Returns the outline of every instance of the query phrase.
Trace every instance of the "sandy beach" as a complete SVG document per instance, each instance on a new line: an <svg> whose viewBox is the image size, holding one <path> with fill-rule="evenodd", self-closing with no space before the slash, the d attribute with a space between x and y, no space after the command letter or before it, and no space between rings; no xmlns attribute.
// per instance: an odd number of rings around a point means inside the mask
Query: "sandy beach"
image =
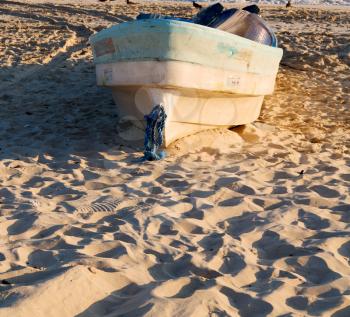
<svg viewBox="0 0 350 317"><path fill-rule="evenodd" d="M294 7L288 10L281 6L262 6L262 15L275 31L284 52L274 94L265 98L261 115L255 123L226 130L205 131L177 141L167 150L168 156L161 161L140 163L136 159L142 157L142 149L133 143L118 124L117 110L109 90L97 87L91 49L88 43L89 36L111 25L135 18L140 11L189 17L196 13L191 3L147 2L127 6L122 1L5 1L0 7L0 317L10 317L173 316L281 316L321 316L350 317L350 34L350 10L344 7Z"/></svg>

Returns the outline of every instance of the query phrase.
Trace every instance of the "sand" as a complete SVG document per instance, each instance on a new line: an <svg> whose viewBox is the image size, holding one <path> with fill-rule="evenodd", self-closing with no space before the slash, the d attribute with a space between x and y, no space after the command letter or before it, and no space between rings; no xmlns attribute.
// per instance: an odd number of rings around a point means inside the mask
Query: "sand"
<svg viewBox="0 0 350 317"><path fill-rule="evenodd" d="M126 6L120 2L2 1L0 9L0 117L0 317L51 316L55 317L122 316L322 316L350 317L350 134L349 69L350 59L349 13L346 9L294 8L288 11L282 7L263 6L263 16L274 28L285 53L278 76L274 95L266 97L259 121L244 127L204 132L180 140L169 149L167 158L158 162L136 163L142 153L140 149L129 144L117 123L117 113L109 91L96 86L88 37L103 28L135 17L139 11L190 16L195 12L188 3L154 3Z"/></svg>

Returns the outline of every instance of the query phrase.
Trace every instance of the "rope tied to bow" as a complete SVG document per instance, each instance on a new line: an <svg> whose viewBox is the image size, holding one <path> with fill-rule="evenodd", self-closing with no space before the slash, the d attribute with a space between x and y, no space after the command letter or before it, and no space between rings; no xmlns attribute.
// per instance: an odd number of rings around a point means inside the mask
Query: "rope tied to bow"
<svg viewBox="0 0 350 317"><path fill-rule="evenodd" d="M165 151L158 152L158 150L161 146L163 142L163 132L167 116L164 109L163 105L155 105L149 115L144 116L147 124L145 132L144 147L144 154L143 161L147 160L152 161L159 160L165 157Z"/></svg>

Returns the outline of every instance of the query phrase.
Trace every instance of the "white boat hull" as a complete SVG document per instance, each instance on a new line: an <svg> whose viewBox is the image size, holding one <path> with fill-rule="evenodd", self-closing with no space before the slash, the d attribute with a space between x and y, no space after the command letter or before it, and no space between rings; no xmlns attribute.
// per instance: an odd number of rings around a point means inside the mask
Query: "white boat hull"
<svg viewBox="0 0 350 317"><path fill-rule="evenodd" d="M142 121L145 115L150 113L153 107L160 104L164 107L167 117L165 128L165 146L186 135L205 129L240 125L252 122L258 118L261 108L264 96L273 93L275 80L282 54L281 49L265 45L219 30L186 22L162 19L149 19L123 23L102 31L92 36L90 40L92 45L98 85L111 88L120 113L121 120Z"/></svg>
<svg viewBox="0 0 350 317"><path fill-rule="evenodd" d="M145 62L129 62L97 65L97 84L110 87L121 119L131 121L144 121L144 115L150 113L153 107L158 104L163 105L167 115L164 134L165 136L164 145L167 146L175 140L190 134L206 129L239 125L245 124L256 120L260 113L264 95L273 91L274 77L270 81L266 80L262 82L261 76L252 74L241 74L193 64L180 62L162 62L149 61ZM198 76L194 81L193 74Z"/></svg>
<svg viewBox="0 0 350 317"><path fill-rule="evenodd" d="M254 121L258 118L263 100L263 96L253 97L249 96L221 95L205 91L201 92L194 90L183 91L167 88L137 87L126 87L128 88L114 87L112 90L113 98L118 106L120 118L124 120L136 121L144 119L144 115L150 113L154 105L160 104L164 107L167 117L164 134L165 138L165 147L177 139L192 133L205 129L238 125L245 124Z"/></svg>

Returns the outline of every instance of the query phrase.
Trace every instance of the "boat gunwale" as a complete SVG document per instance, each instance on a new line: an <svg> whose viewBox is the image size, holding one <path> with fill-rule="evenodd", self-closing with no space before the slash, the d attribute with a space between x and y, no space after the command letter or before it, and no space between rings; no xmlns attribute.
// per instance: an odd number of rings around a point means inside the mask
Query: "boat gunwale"
<svg viewBox="0 0 350 317"><path fill-rule="evenodd" d="M242 42L243 46L245 44L249 45L253 49L262 49L268 51L274 52L279 51L283 52L282 48L278 47L274 47L257 42L222 30L213 28L190 22L166 19L147 19L143 20L135 20L123 22L105 29L97 33L90 36L89 41L92 46L97 42L106 38L111 37L110 32L116 30L119 32L124 30L122 29L130 29L130 26L135 26L133 25L139 24L146 27L153 28L161 26L167 26L169 30L173 33L180 33L179 31L180 29L176 27L199 31L205 31L206 37L214 37L217 41L218 36L224 40L229 42L233 40ZM120 34L120 36L127 37L129 34ZM141 28L140 31L141 33L143 28ZM154 32L158 32L155 29Z"/></svg>

